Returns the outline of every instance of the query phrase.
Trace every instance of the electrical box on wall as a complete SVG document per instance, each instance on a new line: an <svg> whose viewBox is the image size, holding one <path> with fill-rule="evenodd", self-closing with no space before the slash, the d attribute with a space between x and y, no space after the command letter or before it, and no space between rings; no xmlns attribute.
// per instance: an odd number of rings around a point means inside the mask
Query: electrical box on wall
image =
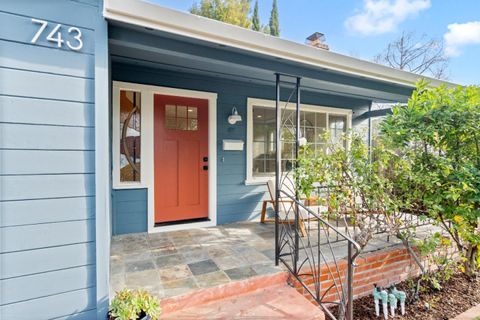
<svg viewBox="0 0 480 320"><path fill-rule="evenodd" d="M244 147L244 141L242 140L223 140L223 150L226 151L243 151Z"/></svg>

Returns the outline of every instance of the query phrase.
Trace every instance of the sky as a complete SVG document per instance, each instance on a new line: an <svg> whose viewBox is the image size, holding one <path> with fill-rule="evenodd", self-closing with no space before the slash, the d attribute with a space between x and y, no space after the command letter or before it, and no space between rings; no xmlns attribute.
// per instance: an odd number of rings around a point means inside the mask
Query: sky
<svg viewBox="0 0 480 320"><path fill-rule="evenodd" d="M449 71L448 80L462 85L480 84L480 0L278 0L281 37L296 42L304 43L307 36L317 31L326 34L326 43L330 46L330 50L370 61L391 42L397 39L403 31L409 32L413 31L419 37L424 36L445 41L446 53L449 59ZM186 12L197 0L148 0L161 5ZM261 22L267 25L273 0L259 0Z"/></svg>

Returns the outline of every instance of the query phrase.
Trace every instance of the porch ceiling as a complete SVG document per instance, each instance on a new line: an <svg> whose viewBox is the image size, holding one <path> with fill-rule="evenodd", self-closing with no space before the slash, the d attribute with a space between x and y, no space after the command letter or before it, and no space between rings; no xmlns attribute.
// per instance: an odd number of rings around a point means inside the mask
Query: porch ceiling
<svg viewBox="0 0 480 320"><path fill-rule="evenodd" d="M272 57L239 50L221 45L217 45L194 39L182 37L155 30L148 30L143 28L115 22L110 24L109 37L110 54L113 62L118 62L142 66L150 68L176 71L262 84L274 84L275 78L274 73L278 72L302 77L302 88L311 91L386 102L404 102L409 96L412 89L408 87L344 74Z"/></svg>

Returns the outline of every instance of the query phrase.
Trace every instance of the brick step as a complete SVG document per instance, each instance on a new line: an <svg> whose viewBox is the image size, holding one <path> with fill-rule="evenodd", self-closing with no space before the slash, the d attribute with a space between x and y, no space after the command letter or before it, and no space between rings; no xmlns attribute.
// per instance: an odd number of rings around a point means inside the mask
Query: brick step
<svg viewBox="0 0 480 320"><path fill-rule="evenodd" d="M288 276L287 272L281 272L269 275L258 276L213 287L193 291L183 295L166 298L161 301L162 313L169 313L180 310L206 304L211 302L244 294L260 289L266 288L273 286L286 284Z"/></svg>
<svg viewBox="0 0 480 320"><path fill-rule="evenodd" d="M297 291L285 283L285 277L282 284L271 284L263 288L241 294L237 292L229 297L203 304L195 303L195 306L186 306L182 309L173 311L169 305L163 312L161 318L165 320L192 319L200 320L221 319L280 319L325 320L324 314L319 307L312 304ZM195 301L191 299L190 304ZM245 289L244 286L239 289Z"/></svg>

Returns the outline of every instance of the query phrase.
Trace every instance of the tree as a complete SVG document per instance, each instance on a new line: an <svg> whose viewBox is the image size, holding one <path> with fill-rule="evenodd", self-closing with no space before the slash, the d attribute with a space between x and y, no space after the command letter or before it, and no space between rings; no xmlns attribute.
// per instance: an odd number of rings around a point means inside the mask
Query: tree
<svg viewBox="0 0 480 320"><path fill-rule="evenodd" d="M277 0L273 0L273 2L270 19L269 24L270 34L274 36L280 36L279 18L278 11Z"/></svg>
<svg viewBox="0 0 480 320"><path fill-rule="evenodd" d="M251 5L251 0L200 0L200 2L193 5L190 11L191 13L213 19L221 21L246 28L250 28L252 24L252 19L249 17Z"/></svg>
<svg viewBox="0 0 480 320"><path fill-rule="evenodd" d="M426 39L425 35L418 39L413 32L402 32L402 35L396 40L387 45L386 49L381 53L374 57L374 61L397 69L409 71L421 75L428 75L438 79L444 79L448 78L448 59L444 52L444 45L443 41L432 39Z"/></svg>
<svg viewBox="0 0 480 320"><path fill-rule="evenodd" d="M262 28L259 15L259 11L258 0L255 3L252 20L252 29L256 31L261 31L262 29Z"/></svg>
<svg viewBox="0 0 480 320"><path fill-rule="evenodd" d="M411 175L409 193L411 208L431 219L447 232L455 245L460 256L465 273L471 276L479 271L480 261L478 252L480 243L480 87L474 86L450 88L443 86L436 88L428 88L428 83L420 81L406 106L395 107L392 114L381 123L382 137L389 140L393 148L403 151L411 163Z"/></svg>

